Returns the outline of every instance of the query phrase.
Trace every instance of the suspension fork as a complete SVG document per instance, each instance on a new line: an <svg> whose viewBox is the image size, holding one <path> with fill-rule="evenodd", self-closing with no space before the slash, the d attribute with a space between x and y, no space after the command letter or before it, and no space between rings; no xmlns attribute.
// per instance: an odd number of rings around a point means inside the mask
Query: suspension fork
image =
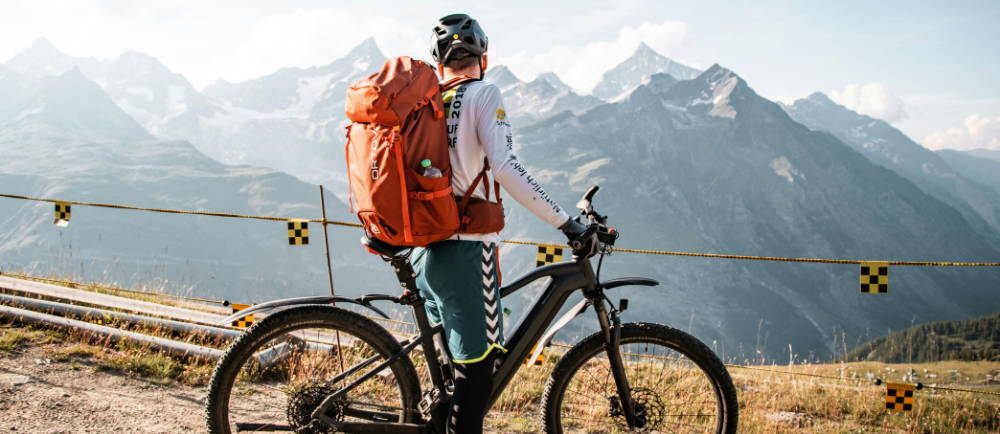
<svg viewBox="0 0 1000 434"><path fill-rule="evenodd" d="M623 364L619 347L621 323L618 315L618 311L613 309L608 314L605 304L605 299L594 299L593 304L599 320L604 339L604 345L615 382L620 403L628 428L637 428L645 425L635 413L629 382Z"/></svg>

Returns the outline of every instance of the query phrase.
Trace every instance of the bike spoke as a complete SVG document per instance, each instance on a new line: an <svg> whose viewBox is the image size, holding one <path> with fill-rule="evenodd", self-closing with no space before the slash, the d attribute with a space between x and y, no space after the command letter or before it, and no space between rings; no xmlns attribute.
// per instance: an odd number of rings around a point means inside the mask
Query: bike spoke
<svg viewBox="0 0 1000 434"><path fill-rule="evenodd" d="M274 336L254 347L250 357L244 361L228 395L227 409L229 432L293 431L309 422L315 409L337 391L367 374L386 358L364 340L342 330L317 327L300 327L284 334ZM401 422L405 415L419 414L414 410L405 410L400 387L390 366L349 389L339 398L333 401L324 414L335 421L356 422ZM352 367L370 360L376 361L351 372ZM415 407L415 400L409 403Z"/></svg>
<svg viewBox="0 0 1000 434"><path fill-rule="evenodd" d="M718 421L718 404L711 381L695 363L681 354L662 345L646 343L639 345L624 343L619 349L637 415L644 425L636 432L714 432ZM563 421L563 432L609 432L630 431L626 425L620 398L614 385L613 374L606 353L602 350L585 363L581 365L565 387L559 418Z"/></svg>

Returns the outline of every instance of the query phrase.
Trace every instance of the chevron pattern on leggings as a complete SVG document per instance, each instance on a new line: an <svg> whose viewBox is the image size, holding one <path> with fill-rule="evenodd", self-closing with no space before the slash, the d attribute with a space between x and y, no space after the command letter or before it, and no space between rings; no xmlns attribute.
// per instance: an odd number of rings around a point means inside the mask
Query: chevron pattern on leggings
<svg viewBox="0 0 1000 434"><path fill-rule="evenodd" d="M500 332L500 318L499 297L497 289L498 284L496 259L495 255L496 246L492 243L483 243L482 271L483 275L483 294L485 307L486 323L486 330L488 345L499 344Z"/></svg>

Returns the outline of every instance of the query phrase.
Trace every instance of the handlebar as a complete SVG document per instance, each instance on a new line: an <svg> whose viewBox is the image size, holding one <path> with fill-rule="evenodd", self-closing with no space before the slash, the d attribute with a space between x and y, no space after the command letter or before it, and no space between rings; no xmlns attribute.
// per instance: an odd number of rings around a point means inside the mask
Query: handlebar
<svg viewBox="0 0 1000 434"><path fill-rule="evenodd" d="M579 253L585 253L591 255L597 252L606 250L608 247L613 246L619 235L615 229L607 227L607 216L603 216L596 212L593 207L593 198L599 190L599 186L595 185L588 189L576 206L581 210L581 214L587 218L589 222L588 229L574 240L570 240L568 244L573 251L575 256ZM599 245L597 249L589 249L593 251L581 252L585 248L590 248L584 244L595 234Z"/></svg>

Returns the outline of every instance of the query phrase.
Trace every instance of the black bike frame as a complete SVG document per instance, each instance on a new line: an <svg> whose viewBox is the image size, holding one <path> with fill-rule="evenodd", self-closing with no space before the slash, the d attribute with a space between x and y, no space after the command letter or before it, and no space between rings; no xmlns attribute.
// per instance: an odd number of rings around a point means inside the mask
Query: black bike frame
<svg viewBox="0 0 1000 434"><path fill-rule="evenodd" d="M535 281L549 276L551 280L527 313L523 322L510 334L505 346L508 351L499 355L489 402L492 406L522 365L521 361L529 356L533 346L542 336L571 295L579 289L591 301L599 318L600 326L607 340L612 338L612 327L618 326L609 322L607 310L604 305L603 287L598 283L589 258L574 257L573 261L539 267L500 288L501 298L506 297ZM314 418L323 419L343 430L365 432L378 426L404 428L397 424L378 422L339 422L327 419L323 414L327 407L355 387L376 375L401 357L405 357L419 345L426 355L437 354L433 341L435 335L443 332L440 325L432 326L423 307L425 301L417 296L415 301L407 303L412 306L419 334L416 340L403 342L403 348L358 378L326 398L313 413ZM425 357L432 385L441 397L446 396L446 387L437 357ZM646 279L617 279L614 283L608 281L608 287L630 284L650 285L656 282ZM627 383L618 385L625 388L622 402L626 415L632 415ZM366 361L347 370L352 372L370 365L371 361Z"/></svg>
<svg viewBox="0 0 1000 434"><path fill-rule="evenodd" d="M550 277L550 281L525 316L517 328L512 331L506 341L507 352L499 355L499 366L494 374L494 380L490 398L490 407L495 402L522 365L522 361L529 356L533 346L551 324L570 296L578 289L582 289L584 296L593 301L595 305L602 301L592 265L588 259L574 259L574 261L543 266L529 272L507 285L501 286L501 299L540 279Z"/></svg>

